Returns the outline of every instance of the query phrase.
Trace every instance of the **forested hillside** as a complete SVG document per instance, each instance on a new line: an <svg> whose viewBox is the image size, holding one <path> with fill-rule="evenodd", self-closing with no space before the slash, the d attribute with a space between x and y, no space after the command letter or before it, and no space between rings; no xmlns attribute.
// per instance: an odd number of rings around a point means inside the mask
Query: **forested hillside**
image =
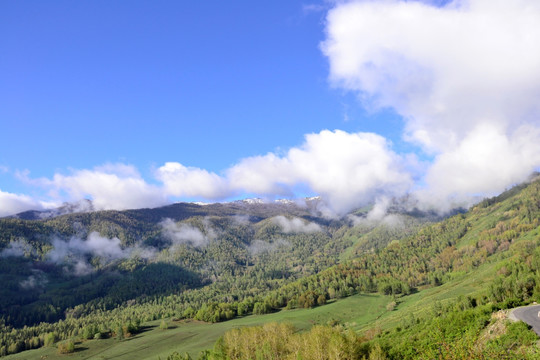
<svg viewBox="0 0 540 360"><path fill-rule="evenodd" d="M22 214L17 217L0 219L0 279L5 285L0 301L3 327L1 353L6 354L40 346L46 343L44 334L53 333L57 339L67 339L77 335L92 339L97 334L123 336L136 331L141 322L165 317L192 318L212 322L225 320L248 313L265 313L286 305L287 299L279 296L270 301L267 295L294 281L320 272L340 262L340 258L383 247L392 239L386 234L398 234L403 237L431 219L428 215L396 213L379 220L368 220L365 215L368 209L341 219L329 219L321 216L310 202L302 206L289 202L264 204L238 201L233 203L204 205L178 204L156 209L78 213L37 220L35 212Z"/></svg>
<svg viewBox="0 0 540 360"><path fill-rule="evenodd" d="M384 331L373 324L366 332L353 335L344 327L320 327L303 336L283 336L275 334L293 334L294 330L276 325L240 330L241 334L228 333L216 345L213 356L235 359L259 356L266 358L272 354L287 358L315 359L325 355L329 358L421 359L539 359L540 352L536 344L538 337L525 323L509 323L505 309L540 301L540 183L536 181L527 186L519 186L497 197L483 201L468 212L425 227L412 236L390 245L372 254L365 254L355 259L284 287L279 293L294 301L309 291L330 298L336 294L343 296L356 292L378 292L395 295L394 307L407 300L407 294L427 288L477 277L482 284L477 292L465 297L447 292L447 300L422 307L420 311L403 314L402 319ZM317 346L322 340L332 344L327 351Z"/></svg>
<svg viewBox="0 0 540 360"><path fill-rule="evenodd" d="M366 216L369 208L338 219L325 219L312 208L289 204L251 204L243 202L211 205L179 204L159 209L73 214L42 220L0 219L2 246L0 261L0 279L6 286L1 298L2 324L0 351L4 355L61 341L70 352L76 339L127 338L140 331L145 322L160 319L191 319L214 323L249 314L263 314L297 308L312 308L356 294L376 293L394 297L388 311L399 311L401 303L418 292L483 274L481 290L464 298L447 293L447 300L406 317L382 331L374 324L366 324L366 333L357 333L338 323L315 328L309 334L299 335L289 326L276 325L245 331L241 336L262 342L259 347L244 348L251 342L233 343L239 334L226 335L207 356L236 358L255 349L265 356L277 351L267 342L279 335L283 357L311 358L314 343L324 338L347 350L345 358L376 356L392 358L472 358L485 357L534 358L537 349L533 345L536 335L520 325L498 325L499 334L486 338L483 334L495 323L491 316L499 310L540 300L540 253L537 249L540 239L540 181L535 181L512 189L492 199L487 199L468 211L432 224L433 215L420 216L417 212L391 213L374 220Z"/></svg>

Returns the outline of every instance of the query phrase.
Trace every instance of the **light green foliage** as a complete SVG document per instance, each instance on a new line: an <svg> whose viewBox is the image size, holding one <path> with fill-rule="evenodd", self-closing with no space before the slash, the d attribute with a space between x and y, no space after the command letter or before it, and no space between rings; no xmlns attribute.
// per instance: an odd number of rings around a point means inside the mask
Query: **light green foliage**
<svg viewBox="0 0 540 360"><path fill-rule="evenodd" d="M472 278L482 269L490 269L477 287L486 290L479 295L454 299L451 306L445 300L431 312L415 313L413 319L374 340L373 350L378 343L384 356L407 358L406 350L400 347L400 340L423 332L424 328L439 329L429 342L416 342L426 356L477 356L483 353L471 352L489 317L482 309L491 304L497 308L505 308L540 300L540 254L538 250L540 229L540 182L535 182L483 202L465 214L459 214L443 221L397 235L391 230L378 227L357 229L345 222L317 219L324 231L308 234L284 234L270 217L278 215L273 209L262 207L251 215L252 222L240 222L230 217L238 210L224 207L170 207L156 210L75 214L44 221L26 221L19 219L0 219L0 249L12 240L23 238L34 249L22 258L0 258L0 281L6 285L0 299L0 310L5 316L0 322L0 354L15 352L51 343L44 334L55 332L60 340L77 336L91 340L98 332L122 338L136 334L141 323L164 318L191 318L213 323L253 313L263 314L283 309L305 308L315 311L326 302L360 293L378 293L394 297L401 304L396 311L385 312L381 321L398 316L410 299L417 299L417 291L435 287L456 286L455 292L445 292L447 298L470 293L459 287L458 279ZM43 263L44 256L51 247L49 235L55 234L66 239L76 234L74 223L82 224L87 231L97 231L104 236L119 238L126 247L137 243L162 250L152 259L132 258L108 265L96 256L88 261L96 266L96 273L81 277L67 275L62 268ZM165 216L195 228L213 239L206 246L198 247L188 243L169 248L158 224ZM21 291L19 283L36 273L35 264L46 271L48 282L36 291ZM529 344L524 332L509 326L509 334ZM296 209L289 215L314 220L309 213ZM498 344L481 349L496 354ZM447 321L434 324L434 314ZM350 245L355 249L342 256ZM500 338L501 345L511 341ZM340 258L350 259L339 263Z"/></svg>
<svg viewBox="0 0 540 360"><path fill-rule="evenodd" d="M341 328L318 325L313 327L308 333L295 333L294 327L288 324L280 323L269 323L262 326L237 329L231 330L224 335L223 340L217 343L214 352L219 356L234 360L245 359L296 359L300 358L305 360L316 359L355 359L362 355L357 337L354 332L345 330Z"/></svg>
<svg viewBox="0 0 540 360"><path fill-rule="evenodd" d="M52 332L48 333L44 336L44 346L51 346L57 341L57 337L56 333Z"/></svg>
<svg viewBox="0 0 540 360"><path fill-rule="evenodd" d="M379 344L375 344L375 345L370 351L368 360L387 360L387 357L385 353Z"/></svg>
<svg viewBox="0 0 540 360"><path fill-rule="evenodd" d="M393 302L388 303L386 307L386 308L388 311L392 311L396 309L397 303L395 301L391 301Z"/></svg>
<svg viewBox="0 0 540 360"><path fill-rule="evenodd" d="M167 357L167 360L192 360L192 358L188 353L180 354L177 352L175 352Z"/></svg>
<svg viewBox="0 0 540 360"><path fill-rule="evenodd" d="M75 345L73 341L71 340L67 340L57 344L58 352L61 354L66 354L73 353L75 350Z"/></svg>
<svg viewBox="0 0 540 360"><path fill-rule="evenodd" d="M176 322L166 331L158 329L162 319L146 323L142 325L145 331L138 334L127 341L117 340L114 336L105 340L84 342L79 354L90 359L97 359L101 357L122 359L128 353L132 359L166 359L171 353L176 352L182 355L188 352L194 359L199 358L201 351L212 348L217 339L230 329L241 327L260 326L268 322L288 322L301 331L309 330L315 323L325 325L330 323L334 325L343 324L349 328L355 328L362 325L371 323L386 312L385 307L390 298L377 295L357 295L311 309L297 309L289 311L281 311L263 315L251 315L224 322L210 324L196 321ZM56 350L49 348L42 348L30 356L38 358L43 355L50 360L61 359ZM5 360L21 360L30 358L28 352L22 352Z"/></svg>
<svg viewBox="0 0 540 360"><path fill-rule="evenodd" d="M495 339L490 343L488 345L489 348L500 349L507 349L516 350L521 347L525 347L534 345L538 340L538 336L536 336L534 332L530 330L529 326L523 322L517 322L508 324L506 333L503 335Z"/></svg>

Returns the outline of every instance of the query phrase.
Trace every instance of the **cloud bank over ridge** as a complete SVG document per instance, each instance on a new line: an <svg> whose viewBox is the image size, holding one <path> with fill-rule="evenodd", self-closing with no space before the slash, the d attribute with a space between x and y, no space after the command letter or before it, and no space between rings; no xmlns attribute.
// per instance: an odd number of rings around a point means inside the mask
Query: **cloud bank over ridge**
<svg viewBox="0 0 540 360"><path fill-rule="evenodd" d="M328 213L343 213L362 203L373 201L379 196L399 196L412 187L413 181L407 165L410 159L394 152L389 141L379 135L371 133L349 133L338 130L332 131L324 130L319 133L305 135L305 142L282 155L272 153L242 159L219 175L199 168L186 167L176 162L169 162L155 170L155 178L162 184L153 185L144 180L133 166L122 164L109 164L89 170L75 170L68 174L55 174L52 178L24 179L29 183L49 189L51 195L63 201L75 200L85 197L90 197L96 210L154 207L168 203L170 198L185 197L221 200L249 193L267 198L284 197L294 197L296 187L302 187L324 197Z"/></svg>
<svg viewBox="0 0 540 360"><path fill-rule="evenodd" d="M191 196L200 196L213 191L210 195L222 198L244 193L254 193L265 196L294 196L294 188L301 185L324 197L333 211L341 212L349 210L360 202L372 201L375 195L380 193L391 194L401 194L411 186L412 182L410 175L403 166L404 159L392 151L389 144L383 137L370 133L347 133L339 130L333 131L325 130L317 134L308 134L301 146L290 149L285 155L281 156L271 153L265 155L246 158L225 171L223 177L200 169L188 169L177 163L168 163L157 170L157 177L163 181L166 189L177 189L194 190L192 178L197 178L197 184L203 188L196 187L194 191L183 194Z"/></svg>
<svg viewBox="0 0 540 360"><path fill-rule="evenodd" d="M16 194L7 192L5 192L0 189L0 217L6 216L21 212L32 209L38 210L43 209L43 204L27 195Z"/></svg>

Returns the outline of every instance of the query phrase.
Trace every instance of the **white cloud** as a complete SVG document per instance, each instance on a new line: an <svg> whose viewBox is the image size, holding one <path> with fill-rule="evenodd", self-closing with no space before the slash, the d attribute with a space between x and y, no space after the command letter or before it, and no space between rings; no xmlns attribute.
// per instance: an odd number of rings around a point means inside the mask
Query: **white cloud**
<svg viewBox="0 0 540 360"><path fill-rule="evenodd" d="M377 199L373 207L369 212L366 217L367 221L372 222L378 222L383 220L387 215L387 211L390 204L390 199L385 197Z"/></svg>
<svg viewBox="0 0 540 360"><path fill-rule="evenodd" d="M211 198L231 196L232 194L253 193L264 196L292 196L296 187L303 186L322 196L332 212L343 213L359 205L372 200L379 194L400 194L410 188L412 180L404 165L409 161L406 157L400 157L392 151L389 143L382 137L372 133L348 133L340 130L332 131L324 130L319 133L306 135L305 141L301 146L292 148L283 156L270 153L266 155L245 158L235 165L225 171L225 175L221 176L199 169L187 168L178 163L169 163L158 169L158 178L163 181L168 194Z"/></svg>
<svg viewBox="0 0 540 360"><path fill-rule="evenodd" d="M245 191L260 194L265 194L287 196L291 195L290 185L295 184L295 171L294 166L287 157L282 158L277 155L269 152L267 155L244 158L237 164L227 170L227 177L231 185L239 191Z"/></svg>
<svg viewBox="0 0 540 360"><path fill-rule="evenodd" d="M26 255L24 254L33 254L34 251L31 245L24 239L19 240L11 241L6 248L3 249L0 253L0 257L21 257Z"/></svg>
<svg viewBox="0 0 540 360"><path fill-rule="evenodd" d="M432 167L428 170L426 178L428 189L418 193L423 203L434 205L446 198L452 198L457 203L466 203L468 199L480 194L495 195L501 192L510 184L519 182L526 178L540 162L540 150L538 145L540 138L540 129L526 126L519 128L510 136L490 125L481 124L472 130L455 149L446 152L437 157Z"/></svg>
<svg viewBox="0 0 540 360"><path fill-rule="evenodd" d="M289 153L289 157L294 164L300 181L306 181L313 190L327 199L329 206L337 212L347 211L359 205L373 200L377 194L401 194L411 186L412 182L409 174L403 166L404 159L395 154L390 148L390 144L383 138L375 134L367 133L350 134L340 131L331 132L325 130L319 134L312 134L307 136L305 146L301 149L292 149Z"/></svg>
<svg viewBox="0 0 540 360"><path fill-rule="evenodd" d="M57 174L51 179L40 179L36 181L42 185L56 190L56 194L67 193L70 200L79 200L86 197L91 197L93 206L97 210L117 209L118 210L147 207L156 207L167 203L167 199L162 189L157 186L148 184L140 175L138 171L132 166L121 164L110 164L89 170L75 170L69 175Z"/></svg>
<svg viewBox="0 0 540 360"><path fill-rule="evenodd" d="M52 244L53 248L47 253L47 259L52 262L62 265L66 265L65 270L71 272L77 276L86 275L94 271L93 267L87 260L87 256L98 256L103 262L108 263L115 260L129 258L134 250L129 248L123 249L121 246L121 242L117 237L110 239L102 236L96 232L91 232L85 240L78 237L73 237L66 241L57 238L52 240Z"/></svg>
<svg viewBox="0 0 540 360"><path fill-rule="evenodd" d="M249 224L250 222L250 216L248 215L239 215L237 214L232 217L233 223L235 225L240 226L244 226Z"/></svg>
<svg viewBox="0 0 540 360"><path fill-rule="evenodd" d="M85 241L78 239L74 239L75 244L72 246L78 246L82 249L85 249L86 252L91 253L98 256L107 258L112 259L124 258L129 256L128 253L121 248L121 241L115 237L111 239L102 236L96 232L92 232Z"/></svg>
<svg viewBox="0 0 540 360"><path fill-rule="evenodd" d="M410 188L412 180L404 165L406 161L391 150L390 145L383 137L370 133L348 133L340 130L332 131L325 130L317 134L308 134L302 146L290 149L284 158L273 154L245 159L230 169L227 174L232 184L244 191L284 195L292 192L295 186L304 185L323 197L330 209L338 213L343 213L359 205L373 200L377 194L400 194Z"/></svg>
<svg viewBox="0 0 540 360"><path fill-rule="evenodd" d="M19 284L22 289L27 290L35 288L37 286L37 282L35 277L32 275L26 279L21 281L20 284Z"/></svg>
<svg viewBox="0 0 540 360"><path fill-rule="evenodd" d="M82 276L87 275L93 272L94 268L83 258L77 258L74 264L73 265L73 271L76 276Z"/></svg>
<svg viewBox="0 0 540 360"><path fill-rule="evenodd" d="M67 240L56 238L51 240L52 248L46 255L46 259L54 263L61 265L65 265L64 269L78 276L90 274L94 271L94 267L88 262L89 257L100 257L100 264L107 264L117 260L135 257L146 259L150 259L156 257L156 249L138 246L123 248L120 241L117 237L111 238L103 237L97 232L91 232L85 239L75 236Z"/></svg>
<svg viewBox="0 0 540 360"><path fill-rule="evenodd" d="M31 275L27 278L19 283L19 286L24 290L31 290L39 287L40 288L45 286L48 282L48 280L44 272L43 272L39 270L31 270L33 271L33 275Z"/></svg>
<svg viewBox="0 0 540 360"><path fill-rule="evenodd" d="M442 7L433 6L426 2L398 1L341 1L329 12L327 20L327 37L321 48L330 61L330 78L335 85L357 92L366 106L373 108L391 107L403 116L406 122L405 138L436 157L434 164L428 171L426 180L430 194L437 194L440 199L466 197L473 193L486 193L497 192L514 183L522 180L540 164L539 132L540 98L540 26L540 3L523 0L472 0L454 1Z"/></svg>
<svg viewBox="0 0 540 360"><path fill-rule="evenodd" d="M299 218L295 218L289 219L284 216L277 216L272 219L275 224L279 225L284 233L313 233L322 231L322 228L318 224L311 222L306 222Z"/></svg>
<svg viewBox="0 0 540 360"><path fill-rule="evenodd" d="M273 242L267 242L260 240L256 239L247 248L251 255L257 255L263 253L273 252L281 247L289 247L290 243L283 239L278 239Z"/></svg>
<svg viewBox="0 0 540 360"><path fill-rule="evenodd" d="M77 264L81 262L83 256L86 255L98 256L107 261L110 261L122 258L129 258L131 251L128 249L122 249L120 240L116 237L111 239L101 236L98 232L93 232L88 235L86 240L76 237L74 237L66 241L59 239L54 239L52 242L53 247L47 255L48 259L56 263L68 263L74 260Z"/></svg>
<svg viewBox="0 0 540 360"><path fill-rule="evenodd" d="M165 192L170 195L184 197L203 197L209 199L221 199L231 195L230 191L225 180L217 174L209 172L203 169L190 167L186 167L179 163L175 162L168 162L156 170L156 178L164 183Z"/></svg>
<svg viewBox="0 0 540 360"><path fill-rule="evenodd" d="M404 226L403 215L388 213L388 209L392 204L392 199L386 197L382 197L375 200L373 207L365 216L359 216L350 214L346 217L352 222L354 226L362 226L372 228L381 224L394 228ZM404 204L402 205L406 206L409 204Z"/></svg>
<svg viewBox="0 0 540 360"><path fill-rule="evenodd" d="M136 245L135 247L131 248L130 249L130 256L136 258L144 259L149 260L154 258L157 256L158 252L155 248L151 247L144 247Z"/></svg>
<svg viewBox="0 0 540 360"><path fill-rule="evenodd" d="M43 208L43 205L38 201L26 195L16 194L0 191L0 217L12 215L29 210L39 210Z"/></svg>
<svg viewBox="0 0 540 360"><path fill-rule="evenodd" d="M195 197L211 199L225 198L240 194L253 193L267 197L294 196L297 188L307 189L323 197L327 212L341 214L382 194L399 194L411 187L412 180L404 164L410 162L407 157L398 156L391 149L391 144L382 137L371 133L349 133L339 130L331 131L325 130L318 133L306 135L304 143L291 149L282 156L272 153L242 159L235 165L225 170L223 176L196 168L189 168L177 163L169 162L156 170L156 178L162 182L162 186L149 185L134 167L121 164L106 165L89 170L75 170L69 175L55 174L52 179L43 178L35 180L29 179L27 175L20 175L28 182L49 188L53 197L60 199L64 193L72 201L85 197L91 197L94 209L123 209L160 206L168 202L170 197Z"/></svg>
<svg viewBox="0 0 540 360"><path fill-rule="evenodd" d="M171 219L168 218L163 220L160 224L162 227L164 237L172 241L174 245L189 243L196 247L206 246L216 235L208 223L204 223L205 233L204 233L199 229L193 226L186 224L177 224Z"/></svg>

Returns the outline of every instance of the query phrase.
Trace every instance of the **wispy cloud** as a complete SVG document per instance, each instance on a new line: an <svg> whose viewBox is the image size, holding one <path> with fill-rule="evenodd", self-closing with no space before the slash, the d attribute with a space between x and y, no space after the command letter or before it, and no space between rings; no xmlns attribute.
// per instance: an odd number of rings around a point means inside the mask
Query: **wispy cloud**
<svg viewBox="0 0 540 360"><path fill-rule="evenodd" d="M318 13L323 12L327 10L329 6L328 4L312 3L307 3L302 5L302 9L304 13Z"/></svg>
<svg viewBox="0 0 540 360"><path fill-rule="evenodd" d="M322 230L321 226L315 223L311 222L307 222L302 219L298 218L293 218L289 219L284 216L277 216L272 219L275 224L279 225L284 233L310 233L321 232Z"/></svg>
<svg viewBox="0 0 540 360"><path fill-rule="evenodd" d="M12 241L0 252L0 257L21 257L27 254L33 254L34 251L31 245L24 239Z"/></svg>
<svg viewBox="0 0 540 360"><path fill-rule="evenodd" d="M53 239L52 243L53 248L47 255L48 259L54 262L62 262L70 256L75 255L89 254L103 257L111 260L120 258L127 257L127 253L120 247L121 241L116 237L111 239L103 237L96 232L93 232L85 239L74 237L66 241L59 239Z"/></svg>
<svg viewBox="0 0 540 360"><path fill-rule="evenodd" d="M273 242L268 242L261 240L256 239L248 246L248 250L251 255L258 255L264 253L268 253L273 252L282 247L289 247L291 244L287 241L282 239L278 239Z"/></svg>
<svg viewBox="0 0 540 360"><path fill-rule="evenodd" d="M110 238L104 237L96 232L92 232L84 239L77 237L73 237L68 240L64 240L56 238L52 240L52 248L47 254L47 259L52 262L58 264L71 266L76 275L85 275L93 271L93 267L87 261L87 256L95 256L99 257L106 263L116 260L130 257L132 253L133 249L125 249L121 247L121 241L117 238Z"/></svg>
<svg viewBox="0 0 540 360"><path fill-rule="evenodd" d="M43 288L48 282L48 280L44 272L43 272L39 270L33 270L33 274L29 276L25 279L20 282L19 285L21 289L26 290L32 290L38 288Z"/></svg>
<svg viewBox="0 0 540 360"><path fill-rule="evenodd" d="M172 241L173 245L186 244L190 244L196 247L202 247L208 245L208 243L216 237L216 234L208 222L202 222L205 229L204 233L198 228L191 225L179 223L181 224L176 223L171 219L168 218L161 221L162 233L165 238Z"/></svg>

